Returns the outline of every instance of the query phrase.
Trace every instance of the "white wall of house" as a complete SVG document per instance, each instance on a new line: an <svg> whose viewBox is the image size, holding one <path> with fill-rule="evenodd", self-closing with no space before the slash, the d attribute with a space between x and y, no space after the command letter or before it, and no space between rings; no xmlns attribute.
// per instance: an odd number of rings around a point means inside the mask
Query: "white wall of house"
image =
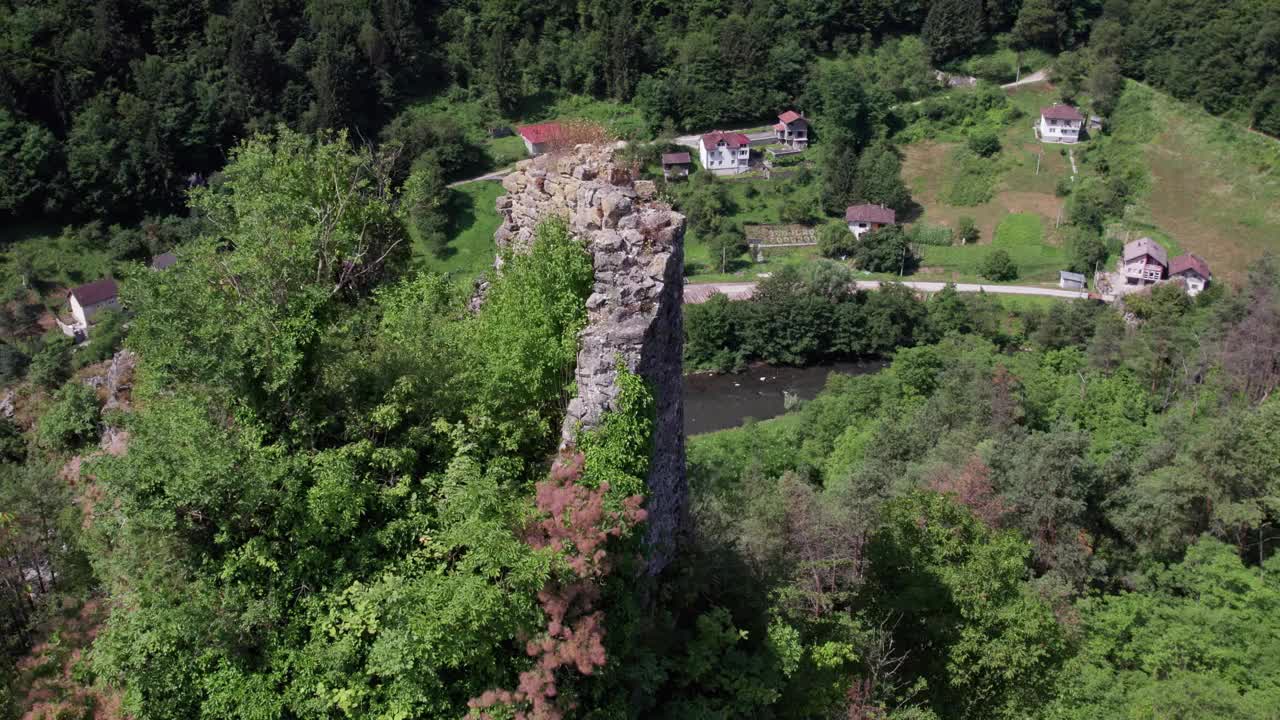
<svg viewBox="0 0 1280 720"><path fill-rule="evenodd" d="M1194 296L1204 290L1207 284L1206 280L1194 272L1185 272L1180 275L1183 279L1185 283L1188 296Z"/></svg>
<svg viewBox="0 0 1280 720"><path fill-rule="evenodd" d="M119 308L119 304L116 298L85 307L81 305L76 297L73 293L70 297L70 305L71 313L76 325L82 328L87 327L98 313L109 308Z"/></svg>
<svg viewBox="0 0 1280 720"><path fill-rule="evenodd" d="M848 228L855 236L860 238L864 234L878 229L883 226L878 223L861 221L857 222L852 222L848 223Z"/></svg>
<svg viewBox="0 0 1280 720"><path fill-rule="evenodd" d="M1047 142L1074 143L1078 141L1083 121L1063 120L1046 118L1041 115L1039 123L1039 133L1041 140Z"/></svg>
<svg viewBox="0 0 1280 720"><path fill-rule="evenodd" d="M785 129L775 129L775 138L777 142L793 145L803 146L807 145L808 140L807 135L808 125L800 121L796 121L789 125L784 125Z"/></svg>
<svg viewBox="0 0 1280 720"><path fill-rule="evenodd" d="M750 148L745 145L736 149L730 149L723 143L719 143L715 148L707 148L705 143L699 141L699 159L704 168L716 174L734 174L744 172L749 168Z"/></svg>
<svg viewBox="0 0 1280 720"><path fill-rule="evenodd" d="M522 137L528 153L531 157L545 153L547 148L547 143L533 143L528 139Z"/></svg>

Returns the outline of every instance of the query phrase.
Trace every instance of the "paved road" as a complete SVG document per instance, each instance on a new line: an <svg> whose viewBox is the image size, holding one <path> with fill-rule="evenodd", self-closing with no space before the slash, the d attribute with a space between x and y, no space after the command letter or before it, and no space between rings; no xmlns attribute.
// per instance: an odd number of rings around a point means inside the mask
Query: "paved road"
<svg viewBox="0 0 1280 720"><path fill-rule="evenodd" d="M706 283L688 284L684 286L684 303L697 304L707 301L715 293L723 294L733 300L747 299L751 297L758 283L752 282L734 282L730 283ZM973 292L984 291L988 293L1053 297L1068 299L1088 299L1088 292L1041 287L958 283L955 286L958 292ZM905 281L901 284L913 289L925 292L939 292L947 285L941 282ZM881 281L855 281L856 289L873 290L880 288Z"/></svg>

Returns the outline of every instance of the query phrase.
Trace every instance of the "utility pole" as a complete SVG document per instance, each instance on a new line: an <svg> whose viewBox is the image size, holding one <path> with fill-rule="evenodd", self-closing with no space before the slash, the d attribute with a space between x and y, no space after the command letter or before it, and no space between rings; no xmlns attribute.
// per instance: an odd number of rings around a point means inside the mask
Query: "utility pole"
<svg viewBox="0 0 1280 720"><path fill-rule="evenodd" d="M1037 154L1036 173L1034 174L1038 175L1040 167L1041 159L1043 154L1041 153Z"/></svg>

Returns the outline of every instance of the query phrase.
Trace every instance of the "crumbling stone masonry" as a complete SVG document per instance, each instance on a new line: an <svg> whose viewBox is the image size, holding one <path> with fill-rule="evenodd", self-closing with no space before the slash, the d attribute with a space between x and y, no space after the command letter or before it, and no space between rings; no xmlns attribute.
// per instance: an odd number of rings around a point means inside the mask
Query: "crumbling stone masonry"
<svg viewBox="0 0 1280 720"><path fill-rule="evenodd" d="M618 393L616 362L620 356L626 367L646 379L654 391L657 417L649 476L647 539L650 546L650 573L657 574L672 560L685 523L687 508L682 390L682 305L684 216L653 199L653 183L633 182L627 168L615 162L613 149L581 144L573 150L524 161L502 181L507 193L496 201L504 220L495 237L499 249L527 250L540 220L556 214L567 218L571 232L587 241L595 271L593 291L587 301L588 325L580 334L576 373L578 395L570 402L562 430L563 442L572 443L578 431L598 426L605 412L613 408Z"/></svg>

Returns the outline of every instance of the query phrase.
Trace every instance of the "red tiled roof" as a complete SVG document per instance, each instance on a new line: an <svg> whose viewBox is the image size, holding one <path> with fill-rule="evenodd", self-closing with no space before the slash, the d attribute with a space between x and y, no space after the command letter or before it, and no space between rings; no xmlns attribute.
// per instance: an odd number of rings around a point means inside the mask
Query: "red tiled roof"
<svg viewBox="0 0 1280 720"><path fill-rule="evenodd" d="M701 136L701 141L704 146L708 148L715 148L721 141L725 142L729 149L735 149L749 145L749 139L745 134L732 132L716 131Z"/></svg>
<svg viewBox="0 0 1280 720"><path fill-rule="evenodd" d="M1201 277L1205 279L1210 279L1211 275L1207 262L1202 258L1194 254L1186 254L1174 258L1170 264L1170 275L1179 275L1187 271L1193 271Z"/></svg>
<svg viewBox="0 0 1280 720"><path fill-rule="evenodd" d="M560 134L561 128L560 123L550 122L540 124L521 126L518 129L519 134L525 139L534 144L539 144L553 139Z"/></svg>
<svg viewBox="0 0 1280 720"><path fill-rule="evenodd" d="M1041 116L1050 119L1078 121L1084 121L1083 115L1072 106L1061 104L1055 104L1041 110Z"/></svg>
<svg viewBox="0 0 1280 720"><path fill-rule="evenodd" d="M116 281L109 278L105 278L71 289L70 294L75 296L81 307L92 306L115 298L118 294L118 289Z"/></svg>
<svg viewBox="0 0 1280 720"><path fill-rule="evenodd" d="M887 225L895 223L896 214L893 209L871 204L863 204L848 207L845 216L846 222L867 222Z"/></svg>
<svg viewBox="0 0 1280 720"><path fill-rule="evenodd" d="M791 110L789 110L778 116L781 123L785 124L789 124L799 119L803 119L803 115Z"/></svg>
<svg viewBox="0 0 1280 720"><path fill-rule="evenodd" d="M662 155L661 162L663 165L684 164L691 164L691 155L687 152L681 152L679 153L667 153Z"/></svg>

